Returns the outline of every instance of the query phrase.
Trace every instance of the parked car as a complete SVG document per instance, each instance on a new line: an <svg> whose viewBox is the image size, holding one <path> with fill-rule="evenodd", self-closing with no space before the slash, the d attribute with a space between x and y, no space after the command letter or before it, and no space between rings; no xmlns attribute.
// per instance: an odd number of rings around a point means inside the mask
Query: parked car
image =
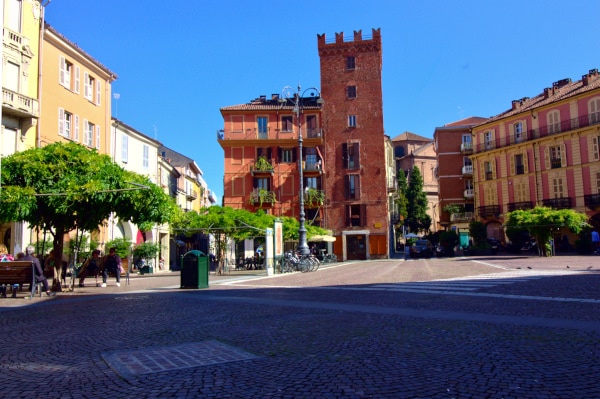
<svg viewBox="0 0 600 399"><path fill-rule="evenodd" d="M436 247L436 256L439 257L453 257L454 255L454 250L453 248L448 246L444 246L440 244L439 243Z"/></svg>
<svg viewBox="0 0 600 399"><path fill-rule="evenodd" d="M433 246L430 241L426 240L418 240L410 247L410 256L413 258L432 258L434 251Z"/></svg>

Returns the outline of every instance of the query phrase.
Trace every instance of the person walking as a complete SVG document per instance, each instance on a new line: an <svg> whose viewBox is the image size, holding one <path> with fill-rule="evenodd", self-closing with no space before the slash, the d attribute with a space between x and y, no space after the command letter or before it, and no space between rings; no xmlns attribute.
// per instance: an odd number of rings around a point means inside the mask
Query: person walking
<svg viewBox="0 0 600 399"><path fill-rule="evenodd" d="M594 253L600 253L600 235L597 229L595 230L593 230L591 234L592 244Z"/></svg>
<svg viewBox="0 0 600 399"><path fill-rule="evenodd" d="M32 246L27 246L24 257L19 260L26 261L32 261L33 263L35 274L35 279L36 283L42 283L44 290L48 296L55 296L56 293L50 291L47 279L41 266L40 262L38 258L34 256L35 248Z"/></svg>
<svg viewBox="0 0 600 399"><path fill-rule="evenodd" d="M109 254L104 257L102 264L103 266L102 271L103 281L101 287L106 287L107 277L108 279L108 273L114 273L116 278L116 286L120 288L120 279L121 263L121 259L117 253L116 255L116 249L113 247L109 249Z"/></svg>

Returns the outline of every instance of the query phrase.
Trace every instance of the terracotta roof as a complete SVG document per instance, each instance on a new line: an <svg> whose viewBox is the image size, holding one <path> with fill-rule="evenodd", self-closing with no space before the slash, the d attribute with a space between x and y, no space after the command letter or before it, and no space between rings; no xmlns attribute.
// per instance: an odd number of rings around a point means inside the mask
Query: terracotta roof
<svg viewBox="0 0 600 399"><path fill-rule="evenodd" d="M118 76L108 68L101 63L81 48L75 43L59 32L53 27L51 25L44 21L44 28L51 32L61 39L66 43L74 48L79 52L85 57L87 58L94 64L108 75L109 75L112 80L117 80Z"/></svg>
<svg viewBox="0 0 600 399"><path fill-rule="evenodd" d="M475 125L480 124L486 121L489 118L471 116L471 117L466 118L461 120L449 123L444 125L444 127L453 127L464 126Z"/></svg>
<svg viewBox="0 0 600 399"><path fill-rule="evenodd" d="M222 111L275 111L284 109L288 111L292 111L294 107L294 103L289 99L285 99L285 101L280 101L280 97L277 95L272 95L270 99L264 96L252 100L245 104L241 104L222 107L219 109ZM316 102L319 97L303 97L301 100L303 109L308 110L318 110L322 108L322 106Z"/></svg>
<svg viewBox="0 0 600 399"><path fill-rule="evenodd" d="M405 132L393 138L392 137L392 142L399 141L422 141L427 142L432 141L432 139L421 136L411 132L405 131Z"/></svg>
<svg viewBox="0 0 600 399"><path fill-rule="evenodd" d="M589 74L584 75L582 79L574 82L569 79L563 79L553 83L552 88L547 88L541 93L532 98L526 97L513 101L513 107L507 111L491 117L481 124L484 124L532 110L591 91L596 90L600 88L600 74L597 69L590 70ZM584 80L588 80L588 85L584 84Z"/></svg>

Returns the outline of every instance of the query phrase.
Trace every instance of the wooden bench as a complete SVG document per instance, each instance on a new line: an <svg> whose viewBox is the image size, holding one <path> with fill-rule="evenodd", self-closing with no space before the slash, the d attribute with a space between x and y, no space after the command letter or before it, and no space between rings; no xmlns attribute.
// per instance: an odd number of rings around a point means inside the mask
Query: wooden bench
<svg viewBox="0 0 600 399"><path fill-rule="evenodd" d="M30 284L31 291L30 298L34 296L37 285L35 279L34 265L32 261L11 261L7 262L0 262L0 285L15 285ZM41 288L40 290L40 296L41 294Z"/></svg>

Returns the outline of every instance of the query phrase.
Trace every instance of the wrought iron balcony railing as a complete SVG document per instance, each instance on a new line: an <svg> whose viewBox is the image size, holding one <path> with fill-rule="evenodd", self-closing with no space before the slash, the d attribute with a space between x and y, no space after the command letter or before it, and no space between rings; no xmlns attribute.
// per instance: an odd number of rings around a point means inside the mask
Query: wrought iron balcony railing
<svg viewBox="0 0 600 399"><path fill-rule="evenodd" d="M600 207L600 193L598 194L592 194L586 195L584 196L584 200L585 206L591 209L594 209Z"/></svg>
<svg viewBox="0 0 600 399"><path fill-rule="evenodd" d="M600 124L600 111L595 113L585 114L575 118L564 120L556 124L549 125L540 127L536 129L532 129L503 137L498 137L492 141L479 143L475 148L475 152L479 153L508 146L517 143L536 139L560 133L578 129L598 124Z"/></svg>
<svg viewBox="0 0 600 399"><path fill-rule="evenodd" d="M572 203L571 198L566 197L568 198L561 198L545 199L543 200L543 204L544 206L553 208L558 209L568 209L572 207L571 205Z"/></svg>
<svg viewBox="0 0 600 399"><path fill-rule="evenodd" d="M481 218L499 217L501 213L501 209L500 205L489 205L487 206L482 206L478 207L478 213Z"/></svg>
<svg viewBox="0 0 600 399"><path fill-rule="evenodd" d="M507 205L509 213L510 212L517 210L522 210L533 209L533 203L530 201L525 201L523 202L518 202L508 203Z"/></svg>

